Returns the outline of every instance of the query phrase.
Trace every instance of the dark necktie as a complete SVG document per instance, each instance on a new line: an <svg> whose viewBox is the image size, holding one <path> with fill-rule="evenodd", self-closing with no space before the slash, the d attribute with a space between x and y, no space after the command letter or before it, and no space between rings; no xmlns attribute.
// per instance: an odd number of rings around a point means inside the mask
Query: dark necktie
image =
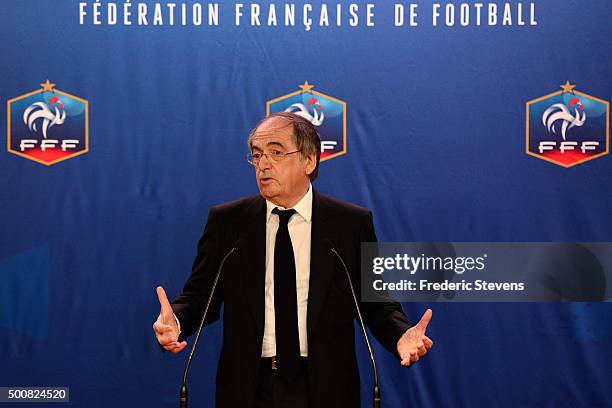
<svg viewBox="0 0 612 408"><path fill-rule="evenodd" d="M283 211L276 208L272 212L279 216L279 225L275 240L274 263L274 295L276 346L276 356L279 373L288 381L296 379L300 369L300 351L297 313L296 269L293 249L288 229L288 221L296 211L292 209Z"/></svg>

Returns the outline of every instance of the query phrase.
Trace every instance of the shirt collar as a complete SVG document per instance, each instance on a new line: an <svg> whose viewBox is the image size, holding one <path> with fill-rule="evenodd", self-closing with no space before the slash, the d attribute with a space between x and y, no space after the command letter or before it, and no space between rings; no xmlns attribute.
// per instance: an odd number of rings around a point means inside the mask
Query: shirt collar
<svg viewBox="0 0 612 408"><path fill-rule="evenodd" d="M296 205L292 208L296 210L296 213L302 217L306 222L310 222L312 217L312 202L313 198L312 189L312 185L309 183L309 187L306 193ZM269 221L272 213L272 210L277 207L282 210L285 210L286 208L277 205L267 200L266 199L267 211L266 216L266 220Z"/></svg>

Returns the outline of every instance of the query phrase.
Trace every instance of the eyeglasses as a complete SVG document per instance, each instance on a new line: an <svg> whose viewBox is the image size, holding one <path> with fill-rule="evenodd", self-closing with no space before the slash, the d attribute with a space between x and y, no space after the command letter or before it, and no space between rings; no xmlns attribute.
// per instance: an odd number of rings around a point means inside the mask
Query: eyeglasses
<svg viewBox="0 0 612 408"><path fill-rule="evenodd" d="M255 152L246 156L247 161L254 166L258 166L259 162L263 156L267 156L269 160L276 162L282 161L287 156L299 152L300 150L289 152L284 152L276 150L272 150L267 153Z"/></svg>

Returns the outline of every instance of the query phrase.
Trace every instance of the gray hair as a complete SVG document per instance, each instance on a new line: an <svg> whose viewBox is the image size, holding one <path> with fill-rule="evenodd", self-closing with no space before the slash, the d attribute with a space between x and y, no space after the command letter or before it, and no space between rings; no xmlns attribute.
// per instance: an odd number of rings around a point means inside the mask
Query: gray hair
<svg viewBox="0 0 612 408"><path fill-rule="evenodd" d="M302 160L314 153L316 157L316 165L314 170L309 176L311 181L317 179L320 160L321 147L320 134L314 125L307 119L294 113L284 111L273 113L262 119L250 132L247 142L249 150L252 150L252 139L256 131L264 122L273 118L280 118L287 122L287 126L291 125L293 128L293 139Z"/></svg>

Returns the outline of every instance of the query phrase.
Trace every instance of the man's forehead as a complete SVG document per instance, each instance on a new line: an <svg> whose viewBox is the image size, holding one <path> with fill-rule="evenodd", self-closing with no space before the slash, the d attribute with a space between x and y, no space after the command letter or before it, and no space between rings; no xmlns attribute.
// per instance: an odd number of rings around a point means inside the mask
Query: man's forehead
<svg viewBox="0 0 612 408"><path fill-rule="evenodd" d="M289 146L294 144L293 137L293 126L285 121L273 120L269 120L261 124L255 131L251 139L251 145L266 146L272 144L281 144L285 146Z"/></svg>
<svg viewBox="0 0 612 408"><path fill-rule="evenodd" d="M287 135L277 134L272 133L266 134L261 134L255 133L251 139L251 142L254 146L255 144L259 145L276 144L281 143L279 144L287 145L292 142L292 134Z"/></svg>

